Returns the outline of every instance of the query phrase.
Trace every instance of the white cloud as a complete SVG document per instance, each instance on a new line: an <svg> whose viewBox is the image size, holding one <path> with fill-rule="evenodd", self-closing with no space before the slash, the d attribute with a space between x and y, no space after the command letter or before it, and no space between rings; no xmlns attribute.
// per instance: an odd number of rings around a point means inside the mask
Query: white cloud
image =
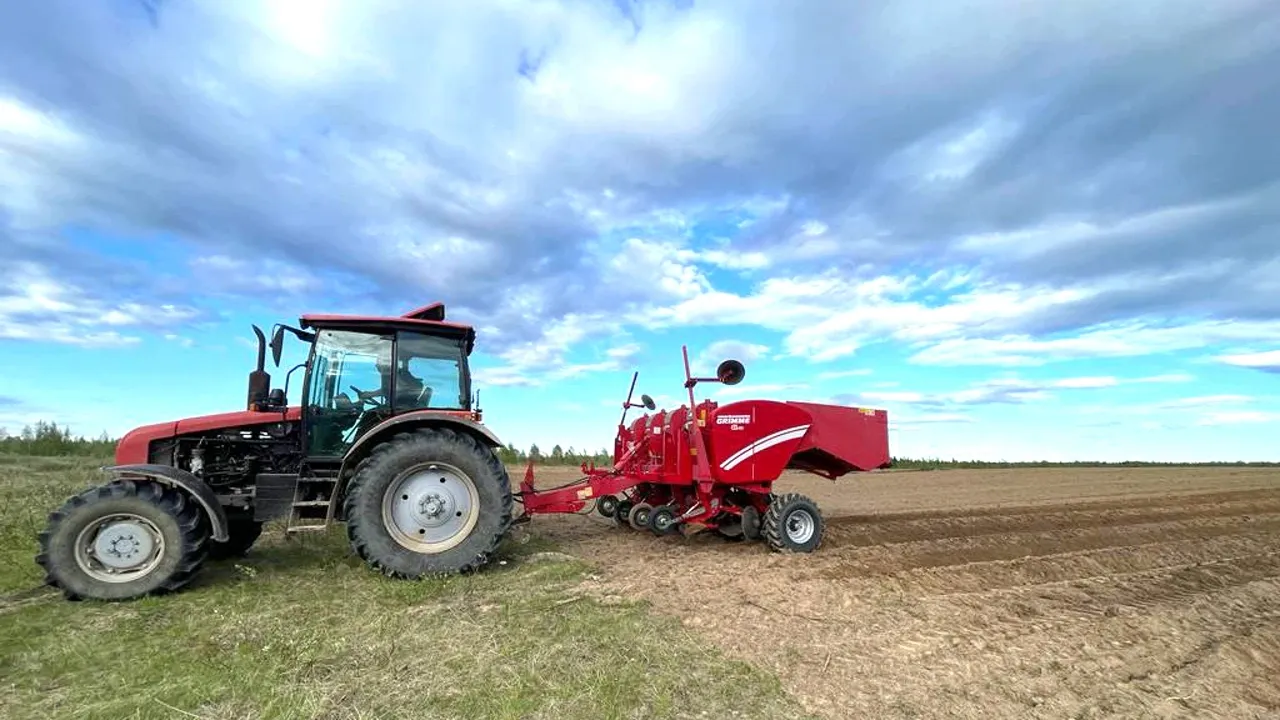
<svg viewBox="0 0 1280 720"><path fill-rule="evenodd" d="M1119 378L1112 376L1081 376L1046 380L1033 380L1014 377L995 378L973 383L969 387L956 391L928 393L916 391L872 390L838 396L844 401L855 404L876 403L893 405L933 407L958 407L1000 403L1015 404L1049 400L1055 396L1054 391L1100 391L1125 385L1155 382L1168 382L1170 377L1180 380L1182 376L1154 376L1130 378Z"/></svg>
<svg viewBox="0 0 1280 720"><path fill-rule="evenodd" d="M735 359L745 364L750 375L750 363L754 361L767 358L770 348L766 345L739 340L728 339L716 341L709 344L696 356L691 359L691 371L696 375L710 375L714 369L722 362L728 359Z"/></svg>
<svg viewBox="0 0 1280 720"><path fill-rule="evenodd" d="M1256 369L1273 372L1280 372L1280 349L1270 351L1246 353L1227 354L1216 356L1218 361L1225 364L1240 367Z"/></svg>
<svg viewBox="0 0 1280 720"><path fill-rule="evenodd" d="M816 378L820 380L827 380L871 375L874 371L869 368L834 371L825 371L817 373ZM885 382L878 385L884 386Z"/></svg>
<svg viewBox="0 0 1280 720"><path fill-rule="evenodd" d="M1215 394L1171 399L1152 404L1138 406L1134 409L1139 411L1150 410L1158 411L1163 410L1205 408L1254 402L1255 399L1251 396L1236 394Z"/></svg>
<svg viewBox="0 0 1280 720"><path fill-rule="evenodd" d="M983 365L1032 366L1073 359L1134 357L1208 347L1217 343L1265 339L1280 340L1280 321L1202 321L1173 326L1155 326L1143 321L1130 321L1090 330L1075 336L1049 339L1025 335L1007 335L995 338L956 338L939 341L911 356L911 362L932 365Z"/></svg>
<svg viewBox="0 0 1280 720"><path fill-rule="evenodd" d="M195 341L191 338L170 333L163 335L164 339L185 348L189 348L194 347Z"/></svg>
<svg viewBox="0 0 1280 720"><path fill-rule="evenodd" d="M300 266L271 259L260 258L253 260L234 258L223 255L210 255L193 258L189 263L192 273L205 291L227 291L262 295L269 294L299 295L319 291L327 287L311 272Z"/></svg>
<svg viewBox="0 0 1280 720"><path fill-rule="evenodd" d="M593 362L571 362L568 358L571 351L585 340L606 334L611 324L600 316L576 315L551 324L545 338L517 343L496 354L502 365L475 368L473 375L477 383L498 386L540 386L552 382L591 373L612 371L629 367L644 348L639 343L629 342L605 348L600 360Z"/></svg>
<svg viewBox="0 0 1280 720"><path fill-rule="evenodd" d="M928 275L880 275L852 279L833 270L814 275L770 278L760 283L753 292L742 295L704 288L679 302L629 315L627 321L650 327L752 324L783 333L786 354L822 363L855 354L864 344L892 340L920 348L910 359L917 364L1035 366L1056 360L1133 356L1203 347L1222 341L1280 337L1280 322L1264 321L1241 322L1203 321L1161 327L1139 320L1100 326L1073 337L1053 338L1000 332L1033 323L1041 316L1064 311L1095 296L1101 290L1084 288L1050 289L980 281L967 271L938 272ZM930 295L945 297L945 302L927 302Z"/></svg>
<svg viewBox="0 0 1280 720"><path fill-rule="evenodd" d="M1207 426L1245 424L1280 422L1280 412L1273 412L1253 410L1239 410L1237 411L1221 411L1206 413L1197 420L1196 425Z"/></svg>
<svg viewBox="0 0 1280 720"><path fill-rule="evenodd" d="M753 398L766 398L766 396L773 396L777 399L790 400L796 398L784 396L788 393L806 390L810 387L803 383L759 383L757 384L742 384L733 386L713 385L715 389L709 391L711 396L716 399L725 398L737 398L749 396Z"/></svg>
<svg viewBox="0 0 1280 720"><path fill-rule="evenodd" d="M938 424L962 423L966 424L975 422L970 416L960 413L935 413L913 414L909 413L904 417L900 417L895 414L890 417L890 427L909 429L918 426L924 426Z"/></svg>
<svg viewBox="0 0 1280 720"><path fill-rule="evenodd" d="M107 300L83 288L64 282L43 266L34 263L14 262L5 267L6 277L0 277L0 338L49 342L90 347L110 347L136 344L141 339L136 335L123 332L177 326L193 320L200 314L193 308L170 305L149 305L133 301Z"/></svg>
<svg viewBox="0 0 1280 720"><path fill-rule="evenodd" d="M1180 383L1191 382L1195 380L1195 376L1188 373L1170 373L1166 374L1135 379L1130 382L1149 383Z"/></svg>

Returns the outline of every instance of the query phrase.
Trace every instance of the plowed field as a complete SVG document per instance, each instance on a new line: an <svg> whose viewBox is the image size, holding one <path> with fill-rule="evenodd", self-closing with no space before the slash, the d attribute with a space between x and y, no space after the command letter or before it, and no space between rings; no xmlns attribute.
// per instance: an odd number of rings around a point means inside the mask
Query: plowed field
<svg viewBox="0 0 1280 720"><path fill-rule="evenodd" d="M1272 469L1119 469L884 472L830 482L806 476L786 477L778 489L801 491L821 503L828 524L823 547L814 555L786 556L768 552L761 543L730 543L709 534L660 538L619 528L597 515L537 517L528 530L563 541L566 551L592 561L599 569L585 590L595 594L644 597L661 611L679 616L692 634L776 673L809 710L834 718L972 717L977 718L1159 717L1244 718L1280 717L1280 472ZM550 470L542 480L562 483L567 476Z"/></svg>

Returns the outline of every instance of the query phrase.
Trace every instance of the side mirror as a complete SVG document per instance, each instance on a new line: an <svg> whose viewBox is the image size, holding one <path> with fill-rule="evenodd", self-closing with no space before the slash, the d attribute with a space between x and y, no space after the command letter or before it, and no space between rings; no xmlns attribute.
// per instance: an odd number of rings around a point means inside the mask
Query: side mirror
<svg viewBox="0 0 1280 720"><path fill-rule="evenodd" d="M281 360L284 335L284 327L277 327L271 340L270 345L274 364L278 367Z"/></svg>
<svg viewBox="0 0 1280 720"><path fill-rule="evenodd" d="M647 410L652 411L656 409L656 403L650 396L646 394L642 394L641 399L641 403Z"/></svg>
<svg viewBox="0 0 1280 720"><path fill-rule="evenodd" d="M745 368L743 364L736 360L729 359L724 361L718 366L716 375L718 380L725 385L735 385L741 382L745 376Z"/></svg>

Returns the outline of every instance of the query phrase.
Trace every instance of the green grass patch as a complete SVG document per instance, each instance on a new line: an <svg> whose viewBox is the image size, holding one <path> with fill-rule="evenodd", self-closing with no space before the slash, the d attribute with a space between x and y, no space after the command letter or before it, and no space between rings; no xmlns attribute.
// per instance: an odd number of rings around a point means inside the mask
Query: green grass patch
<svg viewBox="0 0 1280 720"><path fill-rule="evenodd" d="M774 677L724 657L686 633L676 620L654 614L642 604L604 605L577 590L588 569L580 563L540 561L537 553L549 547L544 540L505 543L498 561L479 574L418 582L395 581L372 572L349 551L341 526L327 533L289 538L270 530L247 558L209 564L199 580L180 594L123 603L67 602L57 595L31 596L42 577L33 561L35 537L47 514L68 495L94 482L96 462L74 459L58 465L0 463L0 500L6 508L0 527L1 584L6 598L0 605L0 714L6 718L538 718L753 717L804 716Z"/></svg>

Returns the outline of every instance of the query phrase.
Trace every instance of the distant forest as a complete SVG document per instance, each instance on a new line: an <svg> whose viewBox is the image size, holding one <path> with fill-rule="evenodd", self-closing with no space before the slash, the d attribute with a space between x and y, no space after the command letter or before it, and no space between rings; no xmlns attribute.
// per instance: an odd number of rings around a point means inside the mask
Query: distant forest
<svg viewBox="0 0 1280 720"><path fill-rule="evenodd" d="M42 457L59 456L110 458L113 454L116 440L103 435L93 439L74 435L69 428L43 421L24 428L20 434L10 434L0 428L0 455L38 456ZM892 467L906 469L1016 468L1021 467L1174 467L1183 466L1228 467L1280 467L1280 462L1243 462L1167 463L1141 461L1113 462L1089 461L1061 462L1044 461L1030 462L981 461L932 458L896 458L892 459ZM498 450L499 458L507 465L524 465L532 458L538 465L558 465L577 466L586 461L607 466L611 461L611 451L602 448L594 452L555 445L548 451L535 444L525 450L509 445Z"/></svg>

